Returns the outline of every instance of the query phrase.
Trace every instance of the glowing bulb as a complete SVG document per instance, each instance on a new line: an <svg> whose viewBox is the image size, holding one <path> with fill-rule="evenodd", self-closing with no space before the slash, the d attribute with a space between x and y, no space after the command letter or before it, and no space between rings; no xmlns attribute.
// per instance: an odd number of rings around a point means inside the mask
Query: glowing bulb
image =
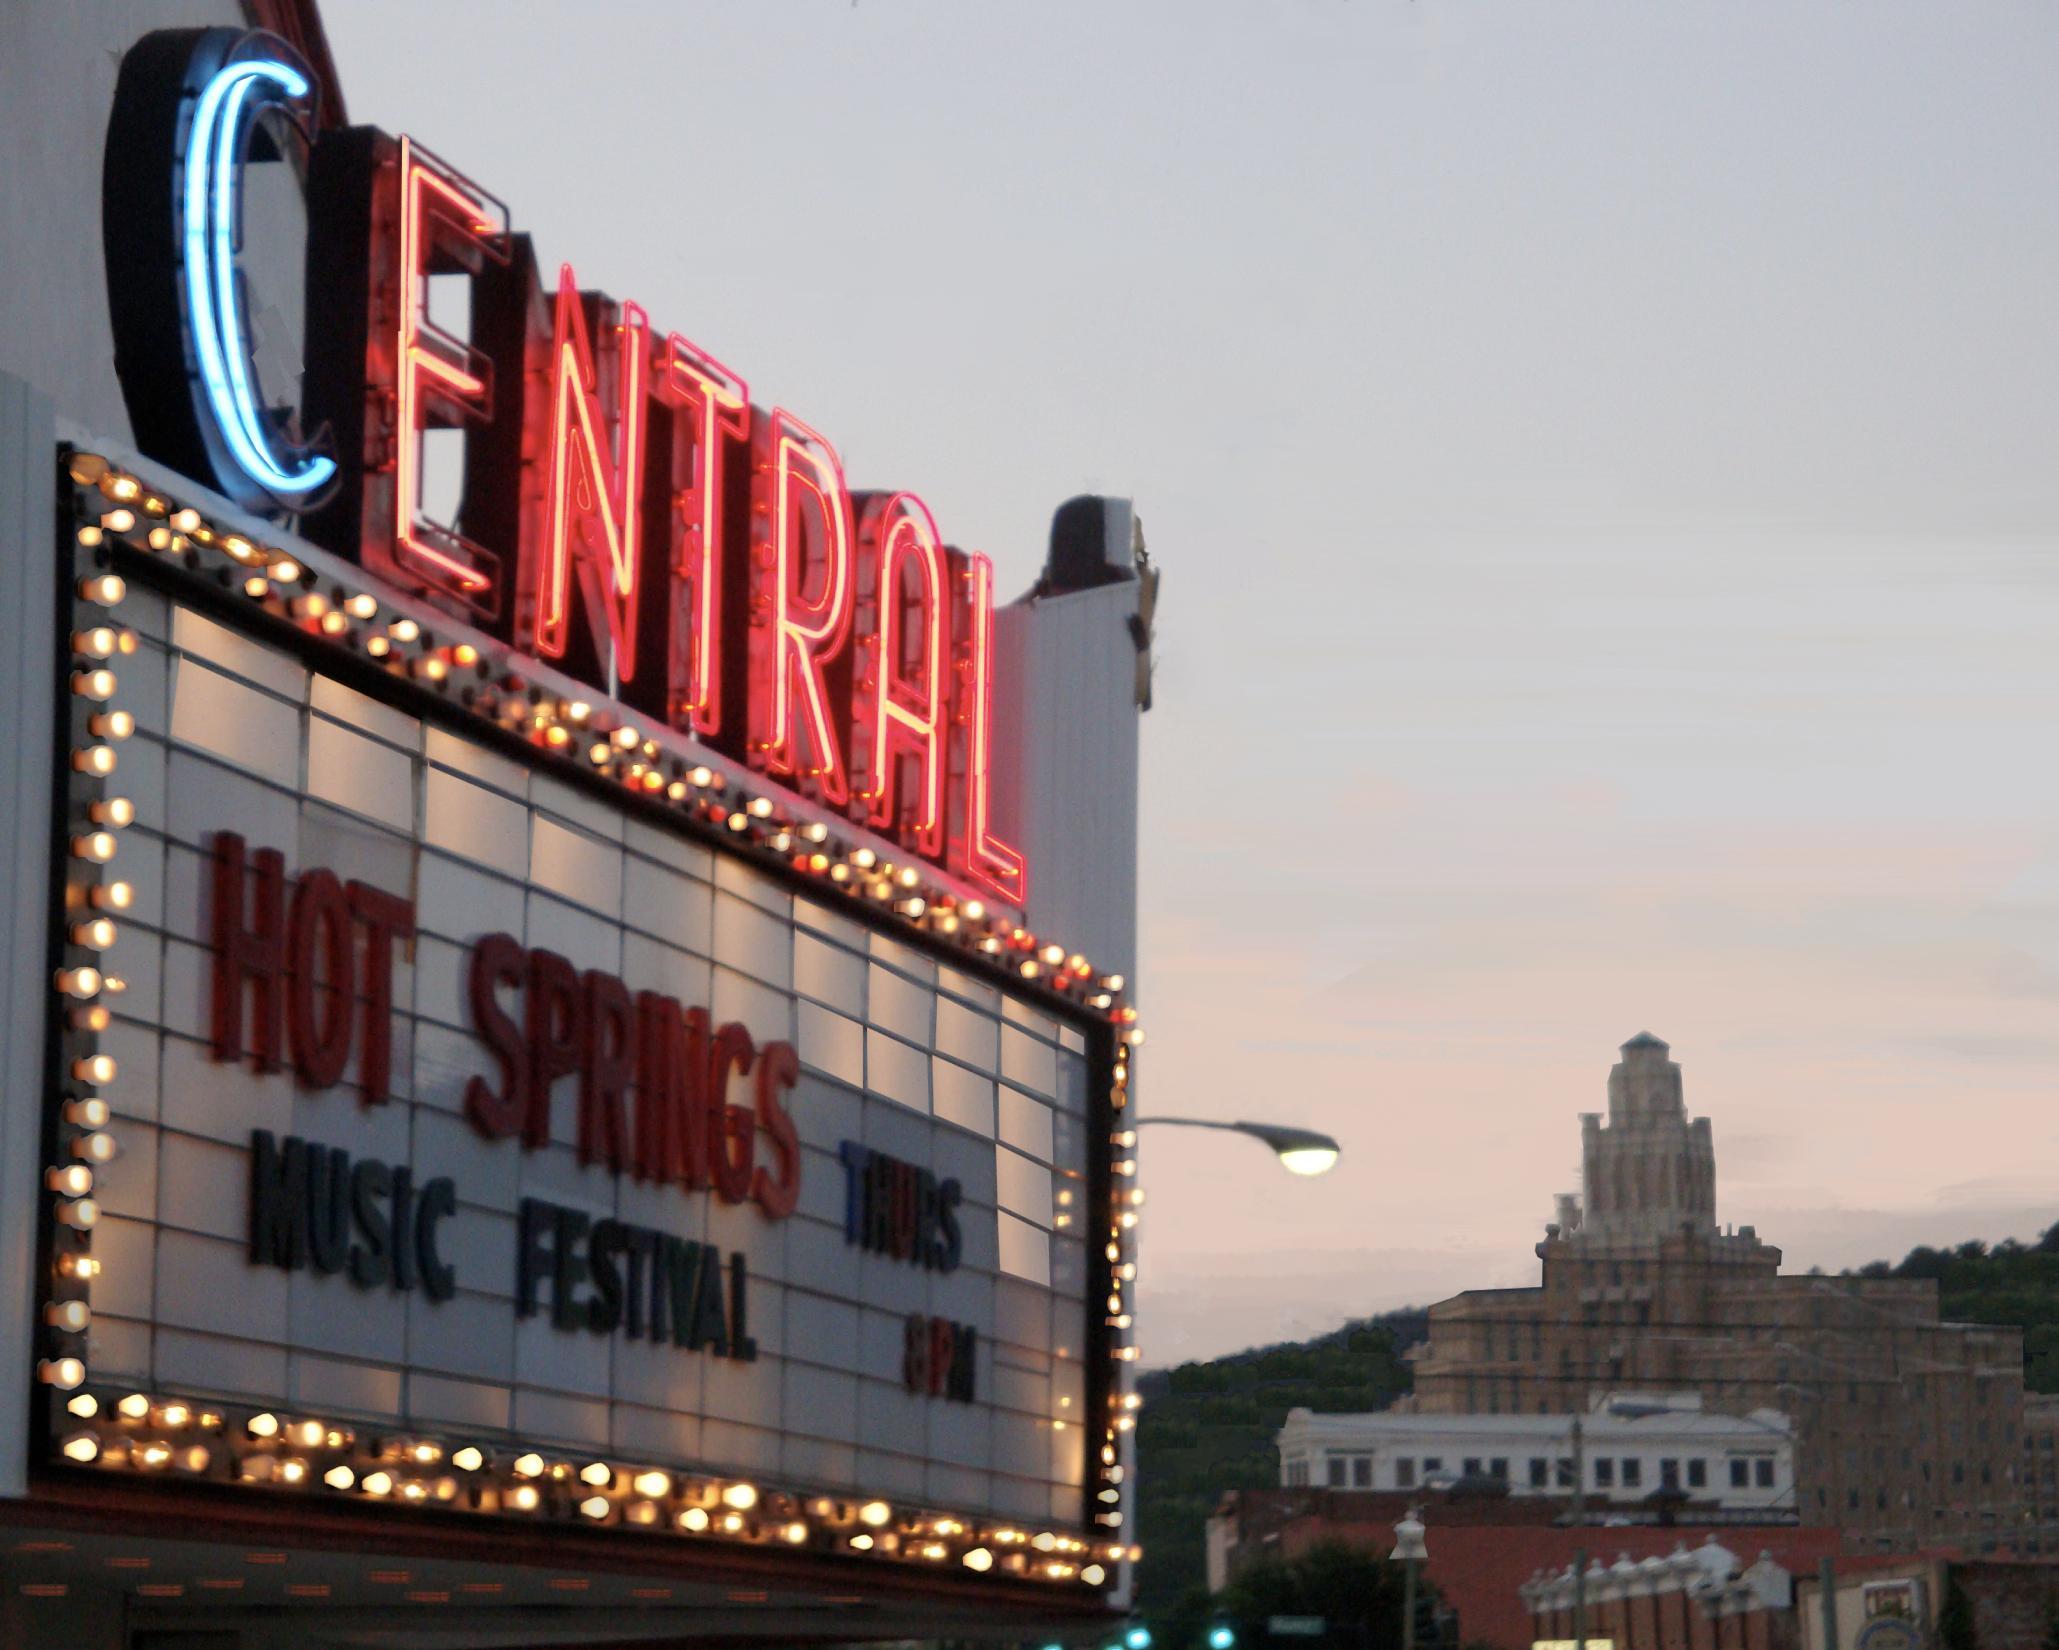
<svg viewBox="0 0 2059 1650"><path fill-rule="evenodd" d="M984 1572L991 1569L994 1561L992 1552L982 1546L968 1551L962 1556L962 1564L976 1572Z"/></svg>
<svg viewBox="0 0 2059 1650"><path fill-rule="evenodd" d="M363 1478L362 1487L367 1494L382 1497L392 1492L395 1483L392 1475L384 1471L376 1471Z"/></svg>
<svg viewBox="0 0 2059 1650"><path fill-rule="evenodd" d="M125 582L117 575L109 573L94 576L81 580L77 588L81 598L87 601L110 607L117 605L124 599L126 592Z"/></svg>
<svg viewBox="0 0 2059 1650"><path fill-rule="evenodd" d="M108 917L99 917L86 922L73 925L70 932L73 943L97 950L105 950L115 943L117 936L116 924Z"/></svg>
<svg viewBox="0 0 2059 1650"><path fill-rule="evenodd" d="M611 1483L613 1475L611 1470L605 1463L595 1462L588 1465L579 1472L581 1480L591 1486L600 1487Z"/></svg>
<svg viewBox="0 0 2059 1650"><path fill-rule="evenodd" d="M99 1442L89 1433L80 1432L67 1439L62 1447L67 1459L80 1464L93 1462L100 1453Z"/></svg>
<svg viewBox="0 0 2059 1650"><path fill-rule="evenodd" d="M891 1509L887 1503L875 1500L864 1504L859 1510L858 1517L864 1524L876 1528L885 1526L891 1519Z"/></svg>
<svg viewBox="0 0 2059 1650"><path fill-rule="evenodd" d="M280 1430L280 1422L276 1416L268 1412L264 1412L252 1417L246 1424L246 1429L253 1437L268 1438L276 1435Z"/></svg>
<svg viewBox="0 0 2059 1650"><path fill-rule="evenodd" d="M543 1458L538 1453L530 1452L516 1458L512 1464L512 1469L519 1477L538 1477L544 1470Z"/></svg>
<svg viewBox="0 0 2059 1650"><path fill-rule="evenodd" d="M665 1473L653 1470L638 1474L634 1480L634 1487L638 1494L650 1498L659 1498L669 1494L671 1487L670 1478Z"/></svg>
<svg viewBox="0 0 2059 1650"><path fill-rule="evenodd" d="M105 702L116 690L118 683L114 672L103 667L87 671L75 672L70 680L74 696Z"/></svg>
<svg viewBox="0 0 2059 1650"><path fill-rule="evenodd" d="M337 1465L323 1474L323 1482L332 1489L345 1490L352 1488L356 1481L353 1469L345 1465Z"/></svg>
<svg viewBox="0 0 2059 1650"><path fill-rule="evenodd" d="M73 752L71 760L75 771L103 778L111 774L117 765L117 752L104 745L81 747Z"/></svg>
<svg viewBox="0 0 2059 1650"><path fill-rule="evenodd" d="M41 1360L38 1365L38 1378L60 1391L68 1391L77 1387L84 1379L85 1371L83 1361L76 1357Z"/></svg>
<svg viewBox="0 0 2059 1650"><path fill-rule="evenodd" d="M112 1159L115 1154L116 1144L113 1136L105 1132L95 1132L74 1140L72 1148L76 1155L89 1161L103 1163Z"/></svg>
<svg viewBox="0 0 2059 1650"><path fill-rule="evenodd" d="M610 1509L610 1504L605 1496L595 1495L581 1502L580 1509L585 1516L596 1520L605 1519Z"/></svg>
<svg viewBox="0 0 2059 1650"><path fill-rule="evenodd" d="M452 1465L459 1470L467 1472L479 1470L484 1465L484 1454L478 1447L467 1446L456 1451L451 1458Z"/></svg>
<svg viewBox="0 0 2059 1650"><path fill-rule="evenodd" d="M103 1085L112 1081L117 1073L117 1062L109 1055L97 1054L74 1061L71 1069L74 1080Z"/></svg>
<svg viewBox="0 0 2059 1650"><path fill-rule="evenodd" d="M728 1485L722 1493L722 1499L725 1504L740 1511L750 1509L757 1503L758 1493L754 1486L742 1482Z"/></svg>
<svg viewBox="0 0 2059 1650"><path fill-rule="evenodd" d="M98 831L73 838L71 848L74 857L93 863L106 863L112 860L118 850L117 840L110 832Z"/></svg>
<svg viewBox="0 0 2059 1650"><path fill-rule="evenodd" d="M83 1197L93 1189L93 1175L91 1169L83 1164L72 1164L66 1166L50 1168L46 1173L46 1183L50 1189L68 1197Z"/></svg>

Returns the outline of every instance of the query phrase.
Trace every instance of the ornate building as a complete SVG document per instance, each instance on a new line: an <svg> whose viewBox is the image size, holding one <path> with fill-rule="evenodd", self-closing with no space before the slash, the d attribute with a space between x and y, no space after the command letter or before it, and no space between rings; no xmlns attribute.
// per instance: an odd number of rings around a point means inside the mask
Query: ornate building
<svg viewBox="0 0 2059 1650"><path fill-rule="evenodd" d="M1664 1042L1644 1032L1626 1044L1608 1082L1609 1116L1582 1116L1583 1195L1564 1194L1537 1250L1543 1266L1539 1288L1470 1291L1431 1307L1429 1339L1415 1350L1414 1410L1427 1414L1584 1411L1603 1392L1699 1393L1707 1407L1743 1416L1764 1408L1786 1412L1797 1430L1798 1511L1804 1522L1839 1524L1862 1546L1892 1550L1945 1539L1981 1551L2021 1540L2024 1398L2020 1330L1941 1323L1935 1280L1780 1275L1781 1253L1750 1228L1717 1225L1712 1131L1707 1118L1688 1119L1679 1069Z"/></svg>

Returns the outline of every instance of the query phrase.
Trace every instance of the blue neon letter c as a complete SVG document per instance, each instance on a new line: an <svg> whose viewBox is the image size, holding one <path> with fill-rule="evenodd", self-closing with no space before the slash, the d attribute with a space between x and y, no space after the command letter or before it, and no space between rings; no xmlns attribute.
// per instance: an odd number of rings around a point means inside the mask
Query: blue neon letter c
<svg viewBox="0 0 2059 1650"><path fill-rule="evenodd" d="M254 59L224 64L198 92L183 153L182 258L188 336L208 411L229 457L250 482L285 505L295 504L326 484L336 472L335 460L321 454L280 453L258 400L235 258L241 199L243 153L251 125L263 107L307 96L309 82L296 68L276 60Z"/></svg>

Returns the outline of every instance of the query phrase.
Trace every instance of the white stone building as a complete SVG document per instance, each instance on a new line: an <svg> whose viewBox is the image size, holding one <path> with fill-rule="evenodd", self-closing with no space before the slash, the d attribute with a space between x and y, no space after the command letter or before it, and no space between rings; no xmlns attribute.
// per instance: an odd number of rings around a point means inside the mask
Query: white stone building
<svg viewBox="0 0 2059 1650"><path fill-rule="evenodd" d="M1611 1394L1578 1420L1569 1415L1365 1413L1318 1414L1306 1409L1291 1410L1278 1436L1282 1486L1391 1491L1444 1487L1469 1479L1504 1483L1511 1495L1571 1497L1579 1461L1590 1507L1639 1507L1659 1491L1678 1491L1693 1508L1776 1517L1792 1516L1796 1507L1792 1429L1785 1414L1768 1409L1740 1417L1704 1410L1698 1397Z"/></svg>

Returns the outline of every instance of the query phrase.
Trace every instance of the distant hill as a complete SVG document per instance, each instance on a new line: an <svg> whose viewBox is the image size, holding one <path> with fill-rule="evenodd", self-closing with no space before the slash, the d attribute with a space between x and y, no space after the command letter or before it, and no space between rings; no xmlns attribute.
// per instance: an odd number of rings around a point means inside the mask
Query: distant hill
<svg viewBox="0 0 2059 1650"><path fill-rule="evenodd" d="M1140 1604L1147 1609L1165 1609L1205 1579L1204 1524L1224 1490L1277 1485L1279 1469L1273 1440L1289 1409L1303 1407L1328 1412L1364 1412L1385 1408L1410 1388L1411 1375L1400 1354L1427 1333L1427 1312L1409 1309L1355 1322L1308 1341L1269 1346L1144 1374L1137 1385L1145 1401L1138 1427L1139 1510L1138 1538L1146 1553L1139 1574Z"/></svg>
<svg viewBox="0 0 2059 1650"><path fill-rule="evenodd" d="M2059 1223L2052 1225L2034 1245L2007 1239L1991 1248L1977 1240L1945 1251L1920 1245L1898 1263L1876 1261L1858 1270L1860 1276L1938 1279L1942 1318L1952 1322L2021 1327L2024 1333L2026 1386L2034 1392L2059 1393Z"/></svg>

